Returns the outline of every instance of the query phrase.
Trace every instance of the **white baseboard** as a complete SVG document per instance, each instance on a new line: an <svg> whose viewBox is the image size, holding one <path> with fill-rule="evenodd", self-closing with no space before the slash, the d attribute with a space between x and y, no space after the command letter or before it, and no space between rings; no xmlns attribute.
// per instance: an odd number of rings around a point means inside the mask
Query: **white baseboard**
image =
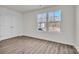
<svg viewBox="0 0 79 59"><path fill-rule="evenodd" d="M0 38L0 41L4 40L15 37L20 36L24 36L22 35L14 35L12 36L4 37Z"/></svg>

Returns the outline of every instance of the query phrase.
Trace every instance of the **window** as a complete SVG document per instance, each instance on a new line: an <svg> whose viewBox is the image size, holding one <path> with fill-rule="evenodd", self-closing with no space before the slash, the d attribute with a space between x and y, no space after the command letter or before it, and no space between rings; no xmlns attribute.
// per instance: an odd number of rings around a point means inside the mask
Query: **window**
<svg viewBox="0 0 79 59"><path fill-rule="evenodd" d="M60 32L60 28L61 16L61 10L57 10L53 12L49 12L38 14L37 17L38 30L40 31L44 31L55 32Z"/></svg>

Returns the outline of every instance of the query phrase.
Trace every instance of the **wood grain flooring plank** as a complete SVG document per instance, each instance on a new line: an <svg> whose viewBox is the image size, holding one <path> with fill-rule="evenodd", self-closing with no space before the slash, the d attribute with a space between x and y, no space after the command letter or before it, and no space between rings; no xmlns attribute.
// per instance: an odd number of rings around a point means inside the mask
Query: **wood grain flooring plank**
<svg viewBox="0 0 79 59"><path fill-rule="evenodd" d="M74 46L63 44L55 42L43 40L35 38L29 37L24 37L26 36L23 37L22 35L21 37L17 37L5 40L1 41L0 44L0 54L78 54L77 50L74 48Z"/></svg>

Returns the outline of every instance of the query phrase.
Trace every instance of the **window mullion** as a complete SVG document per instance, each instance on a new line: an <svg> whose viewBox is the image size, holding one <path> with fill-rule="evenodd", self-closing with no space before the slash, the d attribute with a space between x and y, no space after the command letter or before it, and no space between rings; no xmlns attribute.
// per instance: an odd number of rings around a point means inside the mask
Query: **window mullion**
<svg viewBox="0 0 79 59"><path fill-rule="evenodd" d="M46 28L47 32L49 30L48 27L49 29L48 24L48 12L46 15Z"/></svg>

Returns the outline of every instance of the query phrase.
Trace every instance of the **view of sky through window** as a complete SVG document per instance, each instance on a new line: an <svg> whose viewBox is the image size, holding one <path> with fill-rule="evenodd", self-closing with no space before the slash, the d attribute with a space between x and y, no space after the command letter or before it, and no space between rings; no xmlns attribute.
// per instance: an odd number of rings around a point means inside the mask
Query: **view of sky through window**
<svg viewBox="0 0 79 59"><path fill-rule="evenodd" d="M37 15L38 28L38 30L44 31L55 32L60 32L60 27L61 15L61 10L55 10L57 11L53 11L41 13Z"/></svg>

